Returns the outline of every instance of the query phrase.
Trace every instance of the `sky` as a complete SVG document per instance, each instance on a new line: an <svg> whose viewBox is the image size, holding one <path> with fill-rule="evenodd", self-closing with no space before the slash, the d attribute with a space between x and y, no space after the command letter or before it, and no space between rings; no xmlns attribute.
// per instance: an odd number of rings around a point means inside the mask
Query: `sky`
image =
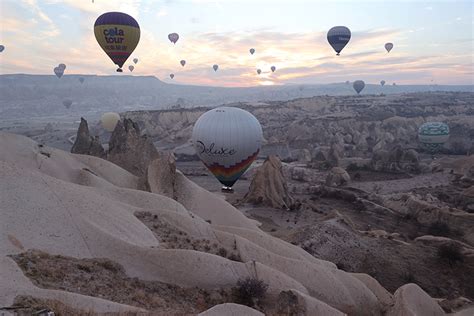
<svg viewBox="0 0 474 316"><path fill-rule="evenodd" d="M53 68L62 63L68 65L65 74L121 75L115 72L116 67L96 42L93 30L94 23L98 16L109 11L121 11L133 16L140 24L141 36L139 44L124 66L124 74L130 74L127 69L133 58L139 58L132 75L151 75L170 83L221 86L249 86L295 84L318 84L351 81L361 79L368 83L377 83L384 79L387 83L408 84L474 84L474 2L450 0L442 1L392 1L252 0L93 0L40 0L0 0L0 44L6 47L0 55L0 74L24 73L33 74L53 74ZM336 56L326 39L327 30L336 25L344 25L351 29L352 37L340 56ZM179 33L180 39L174 46L166 36L173 32ZM388 54L383 47L386 42L394 42L394 49ZM179 63L181 59L187 60L184 68ZM213 64L220 65L216 73L212 68ZM249 48L255 48L256 54L250 55ZM270 66L274 66L278 69L272 74ZM170 73L175 74L174 80L169 79ZM256 69L262 69L262 74L258 75Z"/></svg>

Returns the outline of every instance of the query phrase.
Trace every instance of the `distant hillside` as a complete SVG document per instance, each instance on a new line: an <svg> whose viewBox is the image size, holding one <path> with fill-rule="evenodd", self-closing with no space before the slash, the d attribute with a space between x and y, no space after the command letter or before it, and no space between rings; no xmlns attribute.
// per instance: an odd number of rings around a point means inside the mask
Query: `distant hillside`
<svg viewBox="0 0 474 316"><path fill-rule="evenodd" d="M116 76L66 75L59 79L53 75L38 75L17 74L13 75L0 75L0 118L13 118L49 116L70 116L87 115L92 116L107 111L118 111L160 109L174 107L214 106L226 103L237 102L249 102L285 100L320 95L351 95L355 94L350 84L340 83L320 85L292 85L257 87L241 88L229 88L185 85L165 83L152 76ZM430 91L474 91L474 86L384 86L367 84L362 94L398 93ZM68 111L62 104L64 99L69 99L74 102ZM86 78L82 85L79 81L80 77Z"/></svg>

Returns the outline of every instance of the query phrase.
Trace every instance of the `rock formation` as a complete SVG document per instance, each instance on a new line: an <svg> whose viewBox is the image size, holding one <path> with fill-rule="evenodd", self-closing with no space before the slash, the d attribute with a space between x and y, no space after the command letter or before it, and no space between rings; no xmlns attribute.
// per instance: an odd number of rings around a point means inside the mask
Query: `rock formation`
<svg viewBox="0 0 474 316"><path fill-rule="evenodd" d="M290 196L282 168L282 164L278 157L274 156L269 156L265 161L262 166L257 169L250 185L249 191L244 197L243 202L246 202L261 206L267 206L275 208L287 209L291 209L294 203L293 198Z"/></svg>
<svg viewBox="0 0 474 316"><path fill-rule="evenodd" d="M329 186L342 186L348 183L351 179L349 175L346 170L340 167L333 167L328 174L326 178L326 185Z"/></svg>
<svg viewBox="0 0 474 316"><path fill-rule="evenodd" d="M158 152L153 143L146 135L141 135L138 124L129 119L124 119L123 122L119 121L111 136L109 143L108 160L114 163L135 175L139 177L145 176L148 166L154 159L158 158Z"/></svg>
<svg viewBox="0 0 474 316"><path fill-rule="evenodd" d="M176 169L175 158L173 154L169 152L160 152L157 158L150 163L147 169L146 177L147 187L150 192L160 194L171 198L176 199L175 190Z"/></svg>
<svg viewBox="0 0 474 316"><path fill-rule="evenodd" d="M87 121L81 117L81 121L78 129L76 138L74 143L71 149L71 153L89 155L99 157L104 159L106 155L105 151L100 142L98 136L94 137L90 136L90 134Z"/></svg>
<svg viewBox="0 0 474 316"><path fill-rule="evenodd" d="M399 145L389 151L381 150L374 153L371 161L369 166L375 171L396 172L420 173L421 169L418 154L415 150L411 149L406 150Z"/></svg>

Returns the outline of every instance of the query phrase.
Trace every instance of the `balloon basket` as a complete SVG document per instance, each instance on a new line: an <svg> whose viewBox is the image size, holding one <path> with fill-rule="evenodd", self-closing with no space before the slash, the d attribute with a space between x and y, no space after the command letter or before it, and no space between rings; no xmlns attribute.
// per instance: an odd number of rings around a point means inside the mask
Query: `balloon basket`
<svg viewBox="0 0 474 316"><path fill-rule="evenodd" d="M120 68L119 68L115 71L119 72L123 72L124 71Z"/></svg>
<svg viewBox="0 0 474 316"><path fill-rule="evenodd" d="M222 192L225 193L234 193L234 191L232 187L223 186L221 189Z"/></svg>

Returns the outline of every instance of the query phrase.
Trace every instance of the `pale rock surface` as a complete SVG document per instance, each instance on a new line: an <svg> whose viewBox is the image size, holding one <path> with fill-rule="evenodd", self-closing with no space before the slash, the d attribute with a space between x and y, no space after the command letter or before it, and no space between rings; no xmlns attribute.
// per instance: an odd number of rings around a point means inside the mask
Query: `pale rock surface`
<svg viewBox="0 0 474 316"><path fill-rule="evenodd" d="M445 313L435 300L427 294L416 284L410 283L401 287L395 292L393 297L394 301L393 307L388 311L387 316L418 316L422 315L439 316L445 315Z"/></svg>
<svg viewBox="0 0 474 316"><path fill-rule="evenodd" d="M349 175L346 170L340 167L333 167L330 171L326 177L325 185L330 186L342 186L348 183L351 179Z"/></svg>
<svg viewBox="0 0 474 316"><path fill-rule="evenodd" d="M264 314L252 308L243 305L232 303L226 303L224 304L217 305L197 315L200 316L264 316Z"/></svg>

